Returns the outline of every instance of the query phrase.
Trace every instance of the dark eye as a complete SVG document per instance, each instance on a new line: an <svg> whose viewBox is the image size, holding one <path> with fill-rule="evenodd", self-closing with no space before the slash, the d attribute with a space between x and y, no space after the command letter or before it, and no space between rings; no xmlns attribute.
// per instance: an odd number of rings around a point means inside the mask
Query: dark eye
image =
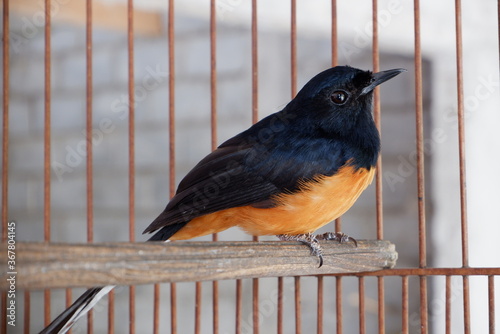
<svg viewBox="0 0 500 334"><path fill-rule="evenodd" d="M342 105L343 104L347 101L348 97L348 94L344 91L342 91L338 90L340 91L335 91L332 93L331 98L332 102L338 105Z"/></svg>

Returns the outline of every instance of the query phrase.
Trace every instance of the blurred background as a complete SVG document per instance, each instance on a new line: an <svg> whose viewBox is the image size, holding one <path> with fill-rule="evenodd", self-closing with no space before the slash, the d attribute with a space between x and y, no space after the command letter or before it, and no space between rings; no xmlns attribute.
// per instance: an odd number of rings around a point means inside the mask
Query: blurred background
<svg viewBox="0 0 500 334"><path fill-rule="evenodd" d="M470 267L500 267L500 175L496 169L500 165L499 30L499 6L495 0L462 1L463 60ZM460 197L457 116L457 75L454 1L422 1L420 9L422 54L427 242L427 264L431 267L461 267ZM126 2L119 0L94 0L92 37L93 187L94 242L129 241L128 154L129 123L127 17ZM86 138L86 65L85 0L51 0L51 160L50 239L54 242L87 242ZM379 0L378 7L380 70L403 67L409 71L381 86L384 239L394 242L399 255L398 267L419 267L415 115L414 4L404 0ZM33 0L10 0L8 219L18 221L17 241L44 241L44 3ZM134 24L135 164L135 241L145 241L142 231L162 211L169 198L169 66L167 25L168 13L167 1L145 0L134 2ZM211 115L209 1L187 0L175 2L175 173L176 183L211 150ZM252 57L250 0L216 0L217 140L218 144L250 126L252 121ZM258 6L258 119L283 108L292 97L291 84L290 0L259 1ZM297 0L297 89L332 64L332 2ZM337 0L338 64L372 70L372 1L338 1ZM342 220L342 231L358 239L376 239L375 185L371 186ZM473 334L488 332L487 277L470 277L471 326ZM444 333L444 276L429 277L429 324L431 333ZM401 332L401 279L389 276L386 280L386 333ZM261 332L276 332L275 278L260 280ZM180 283L178 287L178 333L194 332L194 283ZM347 277L344 281L344 329L347 334L358 330L358 280ZM137 286L136 325L140 333L152 333L153 287ZM302 278L302 329L316 330L316 278ZM220 293L220 333L234 333L234 281L222 281ZM452 333L463 332L462 277L452 277ZM377 278L366 278L366 320L369 334L377 325ZM325 278L325 329L335 329L335 278ZM116 333L128 331L128 288L116 291ZM410 333L420 333L418 277L410 277ZM211 282L203 283L202 333L212 333ZM43 323L43 292L31 292L31 331L39 331ZM293 278L285 278L285 333L293 332ZM243 280L243 333L251 333L251 280ZM161 288L161 333L170 329L169 284ZM95 311L95 333L105 333L107 313L106 300ZM64 290L52 292L52 318L64 309ZM229 230L219 235L219 240L251 240L239 230ZM87 323L81 320L74 332L84 332ZM333 223L319 232L335 230ZM19 310L23 310L23 300L19 294ZM496 320L500 324L500 313L497 306ZM75 288L74 298L84 290ZM11 333L22 333L21 325Z"/></svg>

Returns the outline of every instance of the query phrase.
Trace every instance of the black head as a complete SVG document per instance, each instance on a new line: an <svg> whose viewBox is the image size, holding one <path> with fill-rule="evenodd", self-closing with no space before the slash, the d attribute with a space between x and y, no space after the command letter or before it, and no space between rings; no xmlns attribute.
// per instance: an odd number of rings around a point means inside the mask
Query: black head
<svg viewBox="0 0 500 334"><path fill-rule="evenodd" d="M396 69L374 73L346 66L337 66L324 71L312 78L300 91L292 102L291 107L296 110L307 110L309 114L306 117L315 121L317 126L328 132L340 135L349 135L354 127L358 126L360 119L371 119L372 101L373 89L378 85L405 71L404 69Z"/></svg>

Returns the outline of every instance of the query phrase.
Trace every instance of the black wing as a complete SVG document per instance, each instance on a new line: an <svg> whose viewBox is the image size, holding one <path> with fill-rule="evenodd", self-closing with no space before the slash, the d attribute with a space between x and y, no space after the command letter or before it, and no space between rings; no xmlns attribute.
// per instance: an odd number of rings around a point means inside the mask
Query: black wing
<svg viewBox="0 0 500 334"><path fill-rule="evenodd" d="M256 124L246 131L228 140L198 163L185 177L180 183L176 193L164 210L143 233L153 232L163 227L168 227L164 232L150 240L162 240L174 233L192 219L204 215L229 208L250 205L261 208L274 207L273 196L282 192L293 192L299 188L300 181L309 180L318 175L331 175L349 159L339 142L330 139L307 136L300 136L300 131L294 131L288 127L286 131L278 131L263 140L261 129L268 130L270 121L278 129L285 129L276 125L277 113Z"/></svg>

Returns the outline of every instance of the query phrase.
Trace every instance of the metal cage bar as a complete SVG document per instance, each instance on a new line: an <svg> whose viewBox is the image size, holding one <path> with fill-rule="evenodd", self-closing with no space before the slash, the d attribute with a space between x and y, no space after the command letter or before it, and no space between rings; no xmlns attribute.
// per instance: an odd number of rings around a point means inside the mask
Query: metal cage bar
<svg viewBox="0 0 500 334"><path fill-rule="evenodd" d="M9 94L10 84L9 63L10 41L9 37L10 29L10 15L9 1L3 1L2 14L2 42L2 106L3 110L2 121L2 163L1 172L2 176L1 200L2 204L1 211L1 241L7 242L8 230L8 170L9 148ZM0 322L0 331L7 332L7 292L1 291L1 302L2 308L0 312L1 319ZM24 292L25 313L24 324L25 329L29 324L30 319L29 306L29 292Z"/></svg>

